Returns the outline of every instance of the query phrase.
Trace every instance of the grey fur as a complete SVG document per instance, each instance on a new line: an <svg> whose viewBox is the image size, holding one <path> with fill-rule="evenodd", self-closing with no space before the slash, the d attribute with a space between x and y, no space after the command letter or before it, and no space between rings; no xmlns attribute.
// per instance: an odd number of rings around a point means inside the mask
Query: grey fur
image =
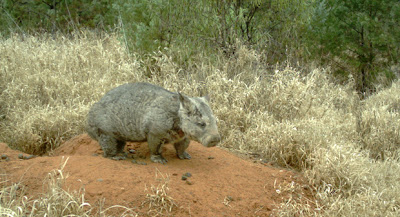
<svg viewBox="0 0 400 217"><path fill-rule="evenodd" d="M186 151L189 145L190 139L196 140L207 147L212 147L219 143L221 139L218 130L215 119L208 103L208 97L188 97L180 93L171 92L161 87L146 83L128 83L115 88L106 93L99 102L95 103L90 109L87 120L87 132L94 139L98 141L104 152L104 157L114 157L122 152L127 140L136 142L147 141L151 154L151 160L154 162L163 163L167 162L162 155L161 150L162 145L166 143L173 143L177 153L177 156L181 159L190 159L191 157Z"/></svg>

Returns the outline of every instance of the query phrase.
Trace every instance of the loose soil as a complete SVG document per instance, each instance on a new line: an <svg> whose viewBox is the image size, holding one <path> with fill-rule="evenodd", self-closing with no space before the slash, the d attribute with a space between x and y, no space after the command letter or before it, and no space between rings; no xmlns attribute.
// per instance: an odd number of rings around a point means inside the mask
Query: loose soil
<svg viewBox="0 0 400 217"><path fill-rule="evenodd" d="M309 189L301 175L295 172L273 167L269 164L256 159L236 155L226 150L217 147L207 148L196 142L191 142L188 152L192 155L192 160L181 160L176 157L173 145L165 145L163 150L164 156L169 162L165 165L152 163L149 158L149 151L146 143L128 143L126 149L135 151L136 161L148 163L145 165L134 164L130 156L125 160L116 161L102 157L102 152L99 145L87 135L83 134L73 138L65 143L48 156L37 157L27 160L18 159L20 152L10 149L5 143L0 143L0 154L8 155L9 161L2 160L0 164L1 182L7 181L9 183L21 182L25 187L27 196L33 198L40 196L44 189L43 184L48 172L60 168L60 164L68 158L63 174L68 174L64 187L70 191L85 188L85 200L93 205L104 200L104 207L115 205L120 205L131 208L141 216L148 216L149 203L143 205L147 194L151 194L150 187L160 183L156 178L169 177L168 189L167 193L177 205L168 215L173 216L266 216L275 215L279 204L293 199L307 203L313 200ZM188 172L191 173L190 183L182 180L182 175ZM118 215L124 210L115 208L112 215Z"/></svg>

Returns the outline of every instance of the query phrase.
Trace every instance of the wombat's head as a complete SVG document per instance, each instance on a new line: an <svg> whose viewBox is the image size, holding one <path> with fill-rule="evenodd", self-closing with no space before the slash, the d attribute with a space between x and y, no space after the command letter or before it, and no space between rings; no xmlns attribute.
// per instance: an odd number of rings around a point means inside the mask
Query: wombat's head
<svg viewBox="0 0 400 217"><path fill-rule="evenodd" d="M179 115L181 122L181 128L184 133L191 139L195 140L201 143L207 147L212 147L217 145L221 140L221 138L217 127L216 120L208 103L209 101L208 96L204 97L188 97L183 95L179 93L180 108L179 109Z"/></svg>

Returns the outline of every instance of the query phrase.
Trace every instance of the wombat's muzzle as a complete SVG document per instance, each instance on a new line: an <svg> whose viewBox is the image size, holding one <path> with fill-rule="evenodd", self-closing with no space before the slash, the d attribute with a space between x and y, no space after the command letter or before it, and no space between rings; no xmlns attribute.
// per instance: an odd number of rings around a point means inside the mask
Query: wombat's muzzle
<svg viewBox="0 0 400 217"><path fill-rule="evenodd" d="M213 147L217 145L219 142L220 144L221 139L220 135L218 135L216 136L210 137L208 141L205 143L203 143L204 146L209 147Z"/></svg>

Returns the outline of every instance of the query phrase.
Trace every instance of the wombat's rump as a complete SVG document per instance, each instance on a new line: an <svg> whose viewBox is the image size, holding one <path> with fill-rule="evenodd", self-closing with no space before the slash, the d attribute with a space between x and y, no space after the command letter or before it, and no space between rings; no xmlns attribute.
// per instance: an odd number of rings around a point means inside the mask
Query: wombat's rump
<svg viewBox="0 0 400 217"><path fill-rule="evenodd" d="M95 103L90 109L87 120L87 132L94 139L98 141L104 152L104 157L113 157L123 152L126 141L147 141L151 154L151 159L153 162L164 163L168 162L162 157L161 148L164 143L173 143L178 155L179 159L191 159L190 155L185 151L189 144L189 139L193 139L201 143L207 147L212 147L219 143L221 138L218 132L215 118L210 108L208 97L188 97L182 94L171 92L161 87L147 83L128 83L115 88L111 90L102 97L99 102Z"/></svg>

